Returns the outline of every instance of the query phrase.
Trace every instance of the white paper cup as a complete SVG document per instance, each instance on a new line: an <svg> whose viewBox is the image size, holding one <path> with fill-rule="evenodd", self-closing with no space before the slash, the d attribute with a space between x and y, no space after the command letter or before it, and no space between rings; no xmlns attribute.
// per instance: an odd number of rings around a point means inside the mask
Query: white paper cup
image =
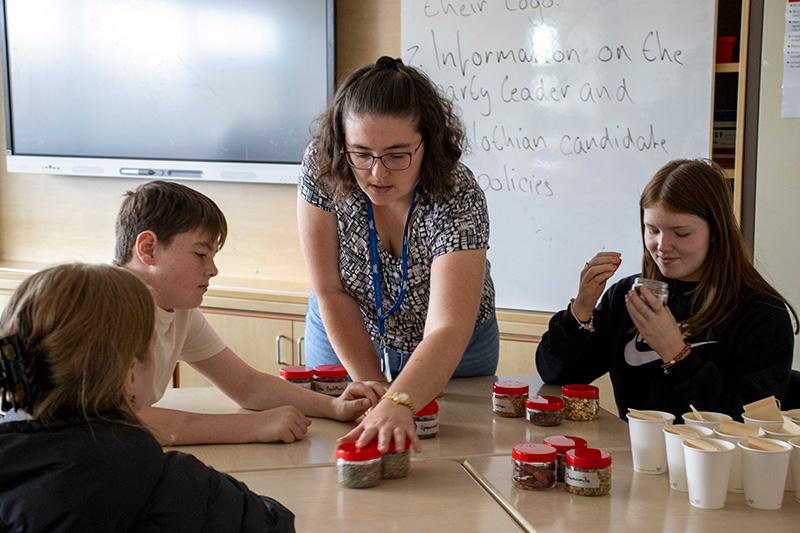
<svg viewBox="0 0 800 533"><path fill-rule="evenodd" d="M709 428L700 426L665 426L661 429L664 434L668 466L668 471L670 484L670 488L677 491L688 492L685 466L684 453L682 444L686 436L671 432L670 429L676 427L689 429L694 433L696 437L711 437L713 434L713 430Z"/></svg>
<svg viewBox="0 0 800 533"><path fill-rule="evenodd" d="M723 433L718 429L714 429L714 434L715 438L727 441L734 445L734 449L728 488L728 492L739 493L744 493L744 488L742 473L742 467L741 450L738 446L738 442L746 437L742 435L734 435Z"/></svg>
<svg viewBox="0 0 800 533"><path fill-rule="evenodd" d="M774 424L780 422L775 420L764 420L752 418L747 416L743 412L742 417L745 424L758 427L769 424Z"/></svg>
<svg viewBox="0 0 800 533"><path fill-rule="evenodd" d="M667 470L666 448L662 428L673 423L675 416L668 412L648 410L643 412L659 416L660 420L645 420L637 418L628 413L628 420L634 471L645 474L664 474Z"/></svg>
<svg viewBox="0 0 800 533"><path fill-rule="evenodd" d="M716 509L724 507L726 501L728 482L733 455L734 447L732 443L719 439L703 438L702 440L715 444L719 449L718 451L710 451L698 449L690 446L684 441L682 445L684 452L689 502L692 506L705 509Z"/></svg>
<svg viewBox="0 0 800 533"><path fill-rule="evenodd" d="M731 421L732 417L726 414L706 411L699 411L704 420L698 420L694 418L695 414L693 412L683 413L682 418L685 425L698 426L708 427L713 430L719 427L721 421Z"/></svg>
<svg viewBox="0 0 800 533"><path fill-rule="evenodd" d="M765 424L759 428L760 435L766 438L787 442L792 438L800 436L796 434L785 432L783 428L783 423L779 422L769 424ZM790 453L790 460L784 490L787 491L794 491L795 486L793 478L793 467L794 459Z"/></svg>
<svg viewBox="0 0 800 533"><path fill-rule="evenodd" d="M792 446L790 465L790 470L793 477L793 483L795 490L795 496L797 501L800 502L800 437L794 437L789 439L788 443Z"/></svg>
<svg viewBox="0 0 800 533"><path fill-rule="evenodd" d="M776 480L784 480L788 469L791 447L788 443L774 439L764 439L781 446L782 451L768 451L756 449L749 447L744 439L737 444L742 451L742 470L744 485L745 501L749 506L760 509L772 510L781 508L784 492L784 484L776 482Z"/></svg>

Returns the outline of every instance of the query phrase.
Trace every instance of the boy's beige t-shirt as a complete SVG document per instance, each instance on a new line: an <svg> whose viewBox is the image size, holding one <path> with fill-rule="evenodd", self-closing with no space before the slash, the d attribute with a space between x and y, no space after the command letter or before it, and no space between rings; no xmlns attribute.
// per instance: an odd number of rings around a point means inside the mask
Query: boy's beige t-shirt
<svg viewBox="0 0 800 533"><path fill-rule="evenodd" d="M207 359L223 351L226 346L224 342L213 329L202 314L199 309L181 309L170 311L157 307L156 312L154 359L155 364L154 375L154 386L146 405L151 405L160 400L169 384L176 365L178 361L195 362Z"/></svg>

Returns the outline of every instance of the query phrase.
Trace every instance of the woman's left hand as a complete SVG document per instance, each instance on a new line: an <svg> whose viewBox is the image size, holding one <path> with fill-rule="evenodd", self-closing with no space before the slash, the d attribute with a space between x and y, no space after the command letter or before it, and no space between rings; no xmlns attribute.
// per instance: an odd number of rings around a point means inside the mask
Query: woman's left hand
<svg viewBox="0 0 800 533"><path fill-rule="evenodd" d="M664 362L670 361L683 349L685 342L677 322L668 307L662 305L658 300L647 288L640 287L627 293L626 298L626 308L634 324L647 344L658 354Z"/></svg>
<svg viewBox="0 0 800 533"><path fill-rule="evenodd" d="M379 450L383 453L389 450L389 445L393 440L397 449L404 449L406 439L410 439L412 446L417 453L421 452L421 445L416 434L416 427L411 410L406 406L397 404L389 399L379 402L353 430L337 441L341 443L348 442L356 442L357 447L364 447L377 438Z"/></svg>

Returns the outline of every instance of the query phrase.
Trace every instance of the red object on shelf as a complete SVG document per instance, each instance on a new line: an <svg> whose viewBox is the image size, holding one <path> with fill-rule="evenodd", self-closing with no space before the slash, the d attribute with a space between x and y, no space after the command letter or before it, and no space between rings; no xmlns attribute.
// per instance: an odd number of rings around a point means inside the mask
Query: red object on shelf
<svg viewBox="0 0 800 533"><path fill-rule="evenodd" d="M716 63L728 63L733 62L733 52L737 41L737 37L717 37L716 54Z"/></svg>

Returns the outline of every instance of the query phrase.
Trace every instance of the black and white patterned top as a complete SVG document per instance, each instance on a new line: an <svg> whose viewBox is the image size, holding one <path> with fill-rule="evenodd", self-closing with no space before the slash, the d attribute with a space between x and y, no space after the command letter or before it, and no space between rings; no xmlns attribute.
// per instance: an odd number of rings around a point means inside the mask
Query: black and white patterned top
<svg viewBox="0 0 800 533"><path fill-rule="evenodd" d="M459 164L456 169L455 187L445 202L419 206L411 227L408 244L408 272L409 284L406 295L400 307L385 319L385 344L400 353L411 354L422 339L429 304L431 264L435 258L446 253L462 250L488 249L489 219L485 196L467 166ZM343 287L358 303L370 336L377 340L379 336L370 261L366 195L361 189L341 202L337 202L312 179L313 153L310 148L305 155L298 184L300 196L314 206L337 215L340 247L339 264ZM388 253L378 237L382 296L384 308L388 310L393 306L401 289L402 275L402 260ZM493 314L495 292L487 259L481 302L475 326L476 330Z"/></svg>

